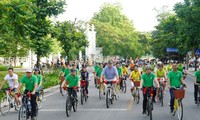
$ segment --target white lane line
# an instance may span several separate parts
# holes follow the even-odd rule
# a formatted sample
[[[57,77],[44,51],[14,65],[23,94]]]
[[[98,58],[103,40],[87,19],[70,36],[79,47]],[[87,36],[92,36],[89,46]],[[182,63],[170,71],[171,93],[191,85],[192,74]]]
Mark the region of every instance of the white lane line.
[[[128,111],[128,109],[78,109],[78,111],[92,112],[101,111]],[[50,112],[61,111],[65,111],[65,109],[42,109],[39,111],[46,112]]]
[[[56,92],[51,93],[44,96],[44,98],[46,98],[55,94],[59,92],[60,91],[56,91]]]

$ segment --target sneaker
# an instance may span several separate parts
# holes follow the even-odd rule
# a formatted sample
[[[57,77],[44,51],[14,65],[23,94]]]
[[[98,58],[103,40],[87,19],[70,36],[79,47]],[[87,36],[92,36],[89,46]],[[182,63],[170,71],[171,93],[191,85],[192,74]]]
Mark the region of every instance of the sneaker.
[[[105,95],[105,92],[103,92],[103,95]]]
[[[146,111],[143,111],[142,114],[147,114]]]
[[[36,120],[36,117],[31,117],[31,120]]]

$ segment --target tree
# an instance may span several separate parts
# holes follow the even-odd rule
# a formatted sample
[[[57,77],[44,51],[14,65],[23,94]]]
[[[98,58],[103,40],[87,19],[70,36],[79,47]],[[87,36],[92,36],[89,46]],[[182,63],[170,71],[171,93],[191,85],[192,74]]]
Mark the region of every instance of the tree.
[[[34,23],[32,28],[33,32],[32,32],[30,37],[32,41],[31,48],[33,49],[37,56],[37,67],[40,67],[40,58],[46,56],[52,51],[51,47],[50,47],[52,43],[52,39],[50,34],[52,33],[52,28],[50,20],[49,21],[48,17],[55,16],[63,12],[64,12],[64,10],[65,0],[32,0],[32,2],[35,6],[33,9],[36,16],[36,20]]]
[[[136,31],[133,24],[126,16],[122,14],[122,7],[118,4],[104,4],[99,12],[96,13],[90,21],[90,23],[95,25],[97,33],[97,46],[99,47],[103,47],[103,54],[104,56],[113,55],[118,55],[124,57],[131,57],[129,56],[135,57],[140,56],[142,55],[142,51],[140,51],[141,47],[140,43],[138,41],[139,39]]]
[[[139,35],[139,42],[143,48],[142,51],[143,49],[142,53],[150,55],[151,53],[151,44],[150,43],[152,42],[152,38],[151,33],[147,32],[142,32],[144,33],[138,33]]]
[[[35,18],[34,14],[32,12],[34,11],[31,9],[33,6],[30,1],[24,0],[11,0],[13,1],[7,0],[8,1],[5,0],[0,2],[0,18],[1,16],[0,25],[0,41],[1,47],[0,52],[1,56],[6,57],[12,57],[14,60],[15,66],[16,64],[16,58],[17,56],[20,57],[26,56],[28,51],[29,46],[28,44],[29,39],[28,35],[32,32],[31,29],[29,29],[31,25]]]
[[[60,41],[62,48],[65,52],[66,56],[68,56],[69,59],[73,59],[75,56],[76,55],[78,54],[79,50],[80,50],[88,45],[88,43],[86,39],[86,37],[83,31],[78,25],[76,28],[75,24],[69,21],[66,21],[62,23],[58,22],[56,23],[55,28],[54,36],[56,37],[58,41]]]

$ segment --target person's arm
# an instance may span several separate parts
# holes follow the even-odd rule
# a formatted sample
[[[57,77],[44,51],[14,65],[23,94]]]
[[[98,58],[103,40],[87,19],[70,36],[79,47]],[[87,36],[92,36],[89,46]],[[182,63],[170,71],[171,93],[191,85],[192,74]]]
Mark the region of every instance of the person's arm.
[[[19,91],[22,85],[22,83],[20,83],[17,89],[16,93],[19,93]]]
[[[100,77],[100,81],[103,82],[103,77],[105,73],[105,67],[102,72]]]
[[[144,80],[143,82],[143,79],[141,79],[140,83],[140,87],[138,88],[142,88]]]
[[[0,90],[1,90],[6,81],[7,80],[3,80],[1,86],[0,85]]]
[[[41,74],[40,79],[40,84],[37,86],[42,86],[43,79]]]
[[[36,89],[37,91],[38,83],[38,78],[36,77],[34,82],[35,84],[34,83],[34,88],[32,92],[30,93],[33,95],[35,95]]]
[[[157,86],[158,89],[160,86],[158,81],[156,77],[155,76],[154,80]]]
[[[171,88],[170,83],[170,72],[169,72],[166,80],[167,82],[168,88]]]

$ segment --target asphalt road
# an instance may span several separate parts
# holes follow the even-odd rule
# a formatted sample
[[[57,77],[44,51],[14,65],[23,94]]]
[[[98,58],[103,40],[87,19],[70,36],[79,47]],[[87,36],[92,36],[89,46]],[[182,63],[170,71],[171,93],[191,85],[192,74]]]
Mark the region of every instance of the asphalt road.
[[[47,92],[45,96],[44,101],[43,107],[39,112],[39,116],[38,120],[112,120],[147,120],[150,118],[145,115],[142,114],[142,101],[141,99],[139,104],[136,104],[133,100],[130,93],[130,83],[128,80],[128,90],[126,94],[125,94],[121,92],[120,94],[120,98],[116,101],[114,103],[108,110],[106,107],[105,100],[105,96],[101,101],[98,97],[98,90],[94,87],[93,80],[91,80],[89,90],[89,98],[88,102],[83,105],[81,105],[79,101],[79,103],[77,112],[72,112],[72,115],[69,117],[66,116],[65,109],[65,104],[66,96],[61,96],[58,89],[51,89],[53,90]],[[194,104],[193,93],[193,81],[191,76],[188,76],[186,80],[187,87],[186,92],[185,99],[183,100],[184,110],[184,116],[183,120],[199,120],[200,107],[199,107]],[[155,103],[154,105],[153,116],[153,120],[177,120],[177,116],[172,116],[169,112],[169,105],[168,107],[169,99],[169,93],[168,90],[166,95],[165,93],[164,103],[164,107],[161,107],[159,103]],[[0,115],[0,120],[17,120],[18,113],[12,110],[7,116],[4,116]]]

